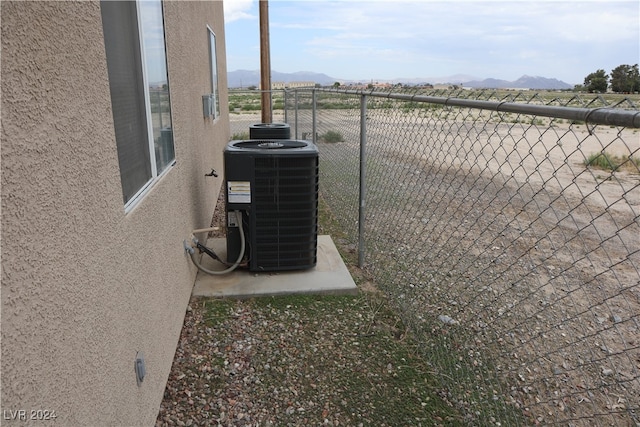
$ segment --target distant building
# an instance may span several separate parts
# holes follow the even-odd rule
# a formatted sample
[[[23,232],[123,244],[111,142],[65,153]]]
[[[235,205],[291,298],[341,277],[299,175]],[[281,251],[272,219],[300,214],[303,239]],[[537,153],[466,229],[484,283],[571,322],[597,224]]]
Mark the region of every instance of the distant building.
[[[281,90],[285,89],[298,88],[315,87],[315,82],[293,81],[295,82],[272,82],[271,86],[273,90]]]
[[[289,88],[300,88],[311,87],[315,87],[315,83],[314,82],[294,81],[296,82],[291,82],[287,83],[286,87]]]

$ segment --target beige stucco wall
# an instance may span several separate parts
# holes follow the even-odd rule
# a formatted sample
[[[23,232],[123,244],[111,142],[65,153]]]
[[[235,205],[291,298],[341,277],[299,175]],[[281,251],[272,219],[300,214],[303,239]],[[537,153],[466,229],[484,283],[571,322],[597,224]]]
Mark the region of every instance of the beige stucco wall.
[[[203,178],[212,167],[222,172],[222,150],[229,136],[226,89],[221,90],[222,117],[215,121],[203,118],[201,96],[210,90],[207,24],[217,33],[220,87],[227,88],[222,2],[166,2],[165,9],[168,63],[177,163],[128,214],[124,212],[111,108],[99,2],[13,2],[1,1],[2,28],[2,213],[1,410],[46,410],[56,411],[56,425],[153,425],[163,393],[196,272],[184,252],[182,242],[193,228],[208,226],[222,178]],[[141,386],[137,386],[133,366],[137,351],[145,353],[147,376]],[[2,425],[26,425],[1,419]]]

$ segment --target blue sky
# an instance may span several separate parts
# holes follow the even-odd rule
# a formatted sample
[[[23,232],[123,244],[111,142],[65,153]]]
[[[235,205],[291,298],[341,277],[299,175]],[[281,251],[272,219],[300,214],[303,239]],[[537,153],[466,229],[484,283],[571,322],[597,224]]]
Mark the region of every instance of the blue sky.
[[[269,0],[271,59],[272,69],[281,72],[310,71],[324,73],[337,79],[369,81],[403,78],[436,77],[463,74],[481,78],[496,78],[513,81],[525,74],[559,79],[571,84],[582,83],[586,75],[602,68],[608,73],[618,65],[640,63],[640,1],[552,0],[471,1],[395,0]],[[258,0],[224,0],[227,65],[229,72],[240,69],[255,70],[260,68]]]

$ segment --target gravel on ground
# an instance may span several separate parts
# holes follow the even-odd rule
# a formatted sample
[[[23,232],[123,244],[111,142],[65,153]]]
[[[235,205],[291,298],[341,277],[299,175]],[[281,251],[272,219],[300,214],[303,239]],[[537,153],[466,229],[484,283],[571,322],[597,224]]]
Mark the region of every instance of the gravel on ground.
[[[358,296],[280,296],[247,300],[193,299],[189,303],[181,336],[157,420],[156,426],[308,426],[312,425],[353,426],[426,426],[451,424],[460,418],[436,387],[430,368],[418,354],[410,334],[379,293],[364,292]]]

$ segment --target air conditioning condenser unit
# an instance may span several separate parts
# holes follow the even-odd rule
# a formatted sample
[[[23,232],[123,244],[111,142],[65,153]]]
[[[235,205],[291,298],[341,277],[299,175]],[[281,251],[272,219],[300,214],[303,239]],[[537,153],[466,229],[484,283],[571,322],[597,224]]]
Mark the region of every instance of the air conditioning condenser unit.
[[[237,260],[241,251],[240,220],[244,231],[245,247],[244,256],[251,271],[278,271],[307,269],[315,266],[317,258],[318,176],[319,157],[317,147],[310,141],[283,139],[253,139],[230,142],[225,149],[224,156],[226,187],[227,253],[227,261],[232,262]]]

